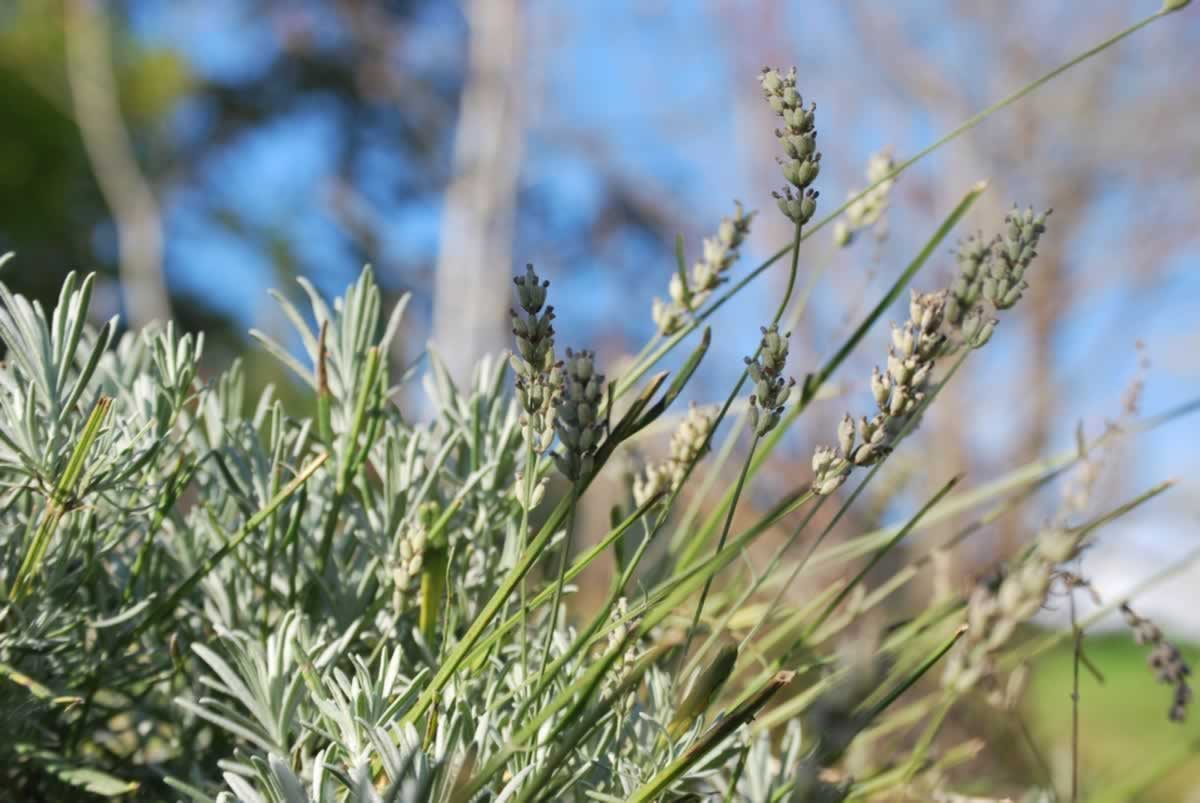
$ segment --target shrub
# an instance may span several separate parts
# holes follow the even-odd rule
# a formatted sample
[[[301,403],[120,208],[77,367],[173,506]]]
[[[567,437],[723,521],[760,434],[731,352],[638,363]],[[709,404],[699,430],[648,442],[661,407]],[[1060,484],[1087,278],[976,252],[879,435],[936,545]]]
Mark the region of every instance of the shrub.
[[[791,246],[732,285],[738,250],[754,219],[741,208],[721,225],[690,272],[681,259],[666,300],[653,302],[658,334],[626,373],[608,382],[593,352],[558,349],[550,287],[531,266],[515,280],[514,354],[480,363],[469,386],[455,386],[432,352],[425,386],[437,413],[428,424],[406,420],[391,401],[396,390],[386,357],[405,305],[385,314],[370,270],[330,307],[307,282],[308,313],[282,302],[304,354],[255,334],[313,394],[315,416],[290,414],[270,391],[248,400],[239,364],[209,383],[196,375],[203,339],[166,326],[118,335],[115,319],[97,328],[87,320],[93,278],[69,278],[52,313],[0,287],[0,332],[9,356],[0,373],[0,583],[0,701],[6,712],[0,772],[16,799],[59,800],[88,794],[256,801],[843,800],[944,792],[944,771],[978,752],[977,741],[943,744],[934,738],[953,705],[979,692],[1000,706],[1011,704],[1024,662],[1061,636],[1015,645],[1013,636],[1057,587],[1071,593],[1086,583],[1068,569],[1098,526],[1159,493],[1162,485],[1090,521],[1068,508],[1003,575],[963,598],[934,598],[916,615],[872,633],[866,623],[930,558],[921,555],[867,592],[866,574],[913,531],[988,500],[998,503],[939,549],[959,542],[1055,474],[1088,460],[1087,450],[1013,472],[1010,492],[964,493],[951,480],[904,525],[830,545],[809,528],[818,507],[840,501],[835,522],[896,451],[964,359],[989,342],[998,320],[1033,280],[1047,215],[1013,209],[991,238],[967,238],[948,288],[912,293],[870,382],[873,412],[846,419],[812,457],[812,472],[755,522],[735,529],[737,503],[772,451],[852,350],[877,347],[870,332],[984,189],[974,186],[847,341],[819,370],[794,383],[784,322],[805,237],[834,220],[840,244],[881,219],[892,181],[913,162],[874,164],[872,186],[815,224],[820,166],[814,107],[801,103],[795,72],[764,71],[759,80],[776,114],[785,189],[775,197],[796,232]],[[788,291],[723,406],[681,414],[667,461],[642,467],[606,531],[576,545],[578,500],[632,438],[671,414],[712,340],[706,327],[679,373],[646,375],[733,294],[780,259],[789,261]],[[676,506],[724,422],[726,439],[750,443],[734,480],[701,520],[694,505],[680,517]],[[1125,605],[1122,609],[1172,689],[1171,717],[1182,718],[1190,697],[1186,664],[1160,631]],[[801,518],[747,587],[721,582],[721,571],[795,514]],[[615,571],[598,608],[566,616],[563,604],[584,569],[611,556]],[[796,605],[786,594],[807,567],[862,560],[857,570]],[[721,448],[702,486],[711,491],[736,450]],[[893,731],[911,732],[907,744],[887,741]]]

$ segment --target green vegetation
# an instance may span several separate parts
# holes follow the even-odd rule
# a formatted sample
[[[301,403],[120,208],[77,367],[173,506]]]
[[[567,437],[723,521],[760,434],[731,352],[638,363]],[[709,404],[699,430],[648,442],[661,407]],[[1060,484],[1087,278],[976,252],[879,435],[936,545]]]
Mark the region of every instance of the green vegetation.
[[[554,291],[532,266],[516,279],[511,358],[483,360],[469,383],[455,384],[434,350],[424,380],[433,419],[414,423],[392,401],[403,376],[386,359],[406,306],[385,309],[371,270],[331,303],[303,279],[304,308],[278,296],[299,348],[253,333],[303,389],[304,409],[286,406],[271,387],[250,398],[240,364],[209,380],[197,372],[204,339],[167,325],[126,332],[89,320],[94,278],[69,277],[52,311],[0,286],[0,596],[0,704],[5,711],[0,777],[15,800],[71,800],[92,796],[284,803],[343,801],[735,801],[951,800],[966,784],[957,770],[988,746],[944,728],[964,708],[989,705],[997,720],[1015,717],[1026,665],[1072,639],[1072,632],[1019,641],[1018,630],[1046,604],[1089,591],[1077,558],[1103,526],[1166,492],[1171,484],[1149,482],[1131,500],[1092,502],[1090,478],[1105,450],[1196,406],[1133,422],[973,489],[929,469],[933,492],[897,525],[836,542],[828,534],[889,463],[966,359],[1003,335],[1003,318],[1037,277],[1039,241],[1053,236],[1053,217],[1014,207],[989,233],[961,241],[952,283],[921,292],[912,287],[987,186],[971,185],[849,337],[797,382],[786,323],[805,313],[798,282],[806,237],[839,220],[842,244],[882,213],[888,183],[919,159],[1067,69],[1171,11],[1176,3],[985,110],[913,158],[893,165],[859,195],[819,218],[820,143],[814,106],[801,100],[796,71],[760,74],[765,101],[779,117],[780,209],[794,231],[789,247],[735,281],[737,250],[755,217],[740,209],[721,226],[689,273],[681,253],[665,301],[646,305],[661,329],[629,368],[609,379],[594,352],[561,348],[554,326]],[[1137,794],[1181,769],[1190,745],[1176,755],[1190,703],[1189,664],[1168,637],[1124,608],[1140,652],[1157,656],[1140,685],[1164,693],[1162,751],[1130,726],[1147,758],[1135,789],[1040,777],[1021,778],[1027,801]],[[711,313],[771,267],[786,271],[786,290],[720,407],[683,413],[680,399],[712,344]],[[1081,475],[1051,520],[1000,574],[932,595],[942,556],[1062,474]],[[878,354],[880,364],[825,445],[813,450],[810,474],[762,481],[765,459],[856,350]],[[635,438],[666,422],[676,431],[668,461],[641,467],[604,526],[584,515],[584,500]],[[1114,688],[1134,688],[1126,660],[1090,638],[1037,676],[1033,699],[1068,722],[1081,711],[1063,702],[1083,667],[1114,672]],[[568,605],[585,570],[607,569],[598,605]],[[1130,711],[1089,706],[1102,698],[1085,685],[1088,726]],[[675,347],[690,349],[678,372],[653,373]],[[900,302],[904,322],[883,337],[874,326]],[[746,498],[761,486],[770,508],[747,514]],[[743,571],[752,546],[770,555],[764,567]],[[915,538],[950,523],[935,544]],[[1069,769],[1107,756],[1071,755]],[[683,509],[684,490],[708,505]]]

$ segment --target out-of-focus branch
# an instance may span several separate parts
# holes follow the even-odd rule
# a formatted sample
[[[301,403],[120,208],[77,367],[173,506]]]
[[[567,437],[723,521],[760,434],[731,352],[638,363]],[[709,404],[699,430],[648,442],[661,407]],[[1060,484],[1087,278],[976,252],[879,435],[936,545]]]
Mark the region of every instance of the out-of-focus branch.
[[[433,339],[456,382],[466,379],[480,355],[501,349],[507,342],[507,309],[516,187],[521,150],[521,120],[517,82],[523,15],[518,0],[470,0],[465,9],[469,30],[469,68],[461,99],[454,154],[454,175],[447,190],[439,238],[439,252],[435,280]]]
[[[171,315],[162,267],[163,241],[160,210],[150,187],[137,164],[131,139],[121,117],[109,43],[109,34],[105,14],[93,0],[67,0],[64,23],[67,75],[75,118],[97,182],[114,219],[118,236],[119,272],[129,326],[139,328],[153,320],[168,321]]]

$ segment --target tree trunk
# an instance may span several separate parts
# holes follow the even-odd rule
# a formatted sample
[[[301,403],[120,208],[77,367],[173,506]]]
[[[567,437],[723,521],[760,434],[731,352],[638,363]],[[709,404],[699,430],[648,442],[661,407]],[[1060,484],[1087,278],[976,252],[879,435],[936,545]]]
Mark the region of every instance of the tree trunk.
[[[519,0],[470,0],[465,7],[469,30],[469,65],[456,133],[453,177],[446,194],[435,280],[433,342],[457,383],[468,381],[472,367],[483,354],[501,351],[508,341],[507,311],[517,174],[520,161],[521,133],[518,92],[522,16]]]

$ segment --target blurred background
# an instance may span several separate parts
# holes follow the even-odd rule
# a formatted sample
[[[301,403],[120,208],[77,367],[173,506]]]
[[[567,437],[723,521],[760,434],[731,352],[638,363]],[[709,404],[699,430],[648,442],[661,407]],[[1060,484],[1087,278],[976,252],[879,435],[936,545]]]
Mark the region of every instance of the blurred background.
[[[682,1],[413,0],[0,0],[0,252],[16,251],[0,280],[51,305],[67,270],[99,271],[103,278],[92,312],[134,328],[156,318],[207,333],[206,370],[211,377],[239,357],[256,387],[272,382],[299,412],[309,403],[292,378],[246,336],[251,327],[290,337],[268,287],[301,301],[300,276],[333,297],[371,263],[392,300],[414,295],[391,361],[397,371],[420,362],[430,340],[461,381],[479,356],[507,349],[510,276],[528,261],[551,279],[560,344],[594,348],[611,374],[652,335],[651,298],[665,295],[678,233],[690,263],[736,199],[759,211],[735,279],[789,242],[791,228],[775,210],[774,122],[755,81],[762,65],[798,66],[800,89],[819,106],[821,216],[865,184],[868,160],[882,150],[903,161],[975,112],[1159,7],[1157,0],[860,3],[696,0]],[[996,231],[1011,203],[1055,208],[1025,301],[1004,319],[992,344],[971,360],[885,474],[884,486],[852,511],[840,528],[851,534],[899,519],[957,472],[976,486],[1107,427],[1176,409],[1200,395],[1200,9],[1189,7],[1061,77],[906,172],[893,187],[885,220],[844,249],[823,229],[801,251],[801,284],[820,272],[793,340],[793,368],[799,377],[833,353],[970,186],[982,178],[991,185],[958,234]],[[1200,417],[1185,417],[1108,450],[1091,501],[1098,512],[1167,478],[1177,488],[1106,530],[1083,566],[1103,596],[1116,596],[1200,544]],[[1086,754],[1109,773],[1183,737],[1199,745],[1200,723],[1167,729],[1164,692],[1139,665],[1143,654],[1117,629],[1103,647],[1110,683],[1085,685]],[[742,507],[763,510],[806,477],[812,446],[830,441],[842,412],[867,410],[870,366],[884,358],[888,333],[881,325],[833,378],[833,397],[813,404]],[[698,403],[723,400],[783,293],[784,267],[768,271],[710,319],[717,336],[692,393]],[[1023,546],[1062,502],[1052,488],[954,553],[953,570],[965,584]],[[1138,610],[1180,638],[1200,641],[1200,573],[1191,568],[1144,598]],[[1052,758],[1065,747],[1068,695],[1053,658],[1034,681],[1035,732]],[[915,285],[928,291],[948,284],[955,264],[948,250],[918,275]],[[1172,796],[1200,785],[1195,760],[1170,777]],[[418,382],[403,402],[416,416],[425,411]],[[662,453],[666,438],[644,442],[647,454]]]

